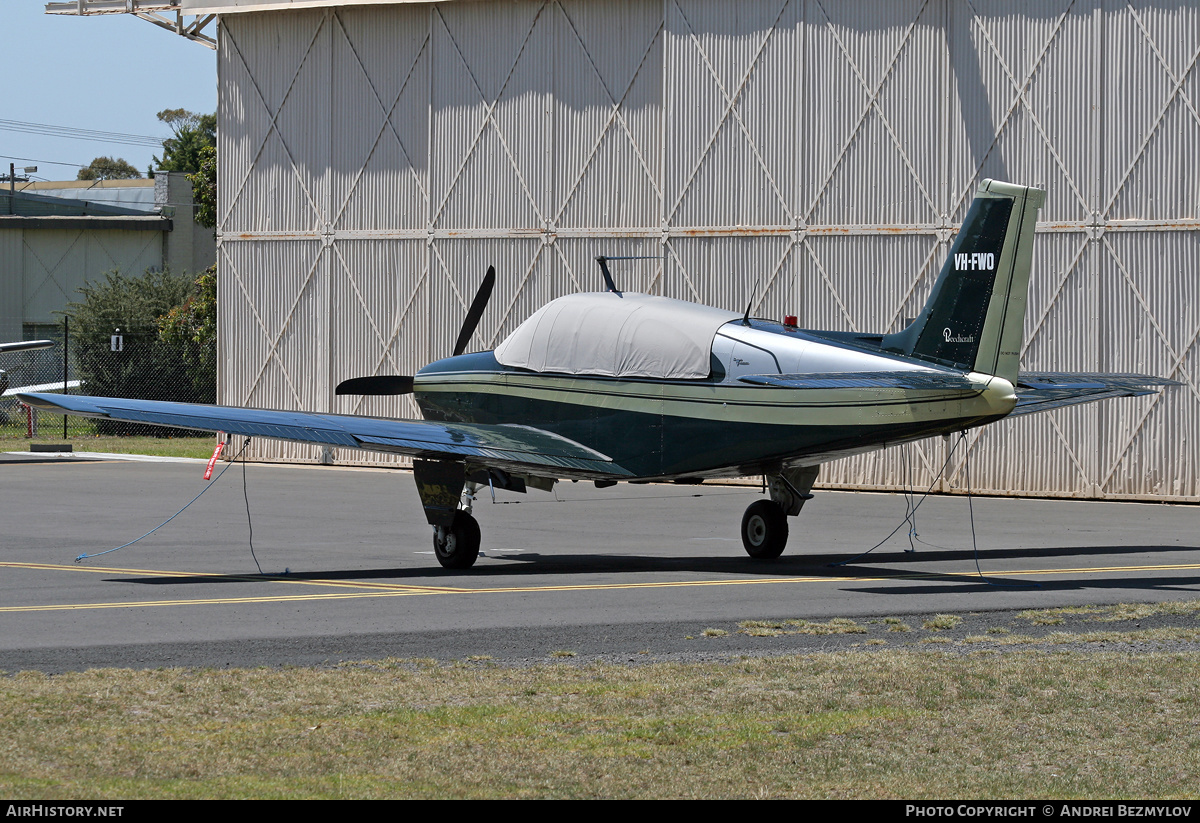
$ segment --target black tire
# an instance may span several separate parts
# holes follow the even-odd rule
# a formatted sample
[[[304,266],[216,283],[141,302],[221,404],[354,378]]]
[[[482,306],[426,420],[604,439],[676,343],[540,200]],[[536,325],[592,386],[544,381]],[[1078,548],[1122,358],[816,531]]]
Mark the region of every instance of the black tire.
[[[458,511],[455,515],[450,528],[438,527],[434,530],[433,544],[438,562],[446,569],[469,569],[477,560],[481,539],[481,532],[477,522],[473,516],[463,511]]]
[[[776,559],[784,552],[788,537],[788,529],[787,516],[779,504],[771,500],[758,500],[747,508],[742,519],[741,532],[744,548],[751,557],[757,559]]]

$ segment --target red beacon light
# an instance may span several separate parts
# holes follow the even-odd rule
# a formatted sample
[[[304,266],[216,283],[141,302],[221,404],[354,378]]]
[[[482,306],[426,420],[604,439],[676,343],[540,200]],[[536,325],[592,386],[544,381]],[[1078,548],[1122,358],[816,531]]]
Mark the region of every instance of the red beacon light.
[[[798,320],[797,316],[793,315],[785,315],[783,323],[785,327],[792,328],[796,328],[798,324]]]

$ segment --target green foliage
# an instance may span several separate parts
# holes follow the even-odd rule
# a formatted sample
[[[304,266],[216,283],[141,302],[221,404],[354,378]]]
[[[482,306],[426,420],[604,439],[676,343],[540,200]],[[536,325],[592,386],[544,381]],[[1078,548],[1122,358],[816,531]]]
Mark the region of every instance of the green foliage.
[[[88,166],[80,169],[77,175],[77,180],[112,180],[141,178],[141,174],[137,169],[122,158],[113,158],[106,156],[96,157]]]
[[[158,119],[172,128],[173,136],[163,141],[163,157],[154,157],[154,168],[166,171],[182,172],[195,174],[200,171],[202,162],[202,150],[207,146],[216,147],[216,115],[195,113],[182,109],[160,111],[157,115]]]
[[[149,271],[141,277],[129,277],[112,270],[103,279],[80,288],[84,300],[68,304],[72,320],[72,348],[79,376],[85,383],[87,393],[94,395],[188,402],[212,399],[215,389],[202,396],[197,396],[197,382],[188,371],[188,362],[159,337],[159,318],[190,299],[194,287],[191,278],[160,271]],[[97,421],[97,431],[102,434],[162,433],[160,429],[110,421]],[[123,351],[112,352],[111,337],[119,333],[123,341]]]
[[[214,146],[204,146],[200,153],[200,166],[197,172],[188,175],[188,180],[192,183],[194,200],[196,206],[195,221],[199,225],[215,229],[216,223],[217,181],[216,172],[216,151]]]
[[[216,378],[217,282],[215,265],[205,271],[194,281],[191,296],[159,318],[159,341],[171,354],[180,360],[190,382],[194,402],[214,403],[215,399]]]

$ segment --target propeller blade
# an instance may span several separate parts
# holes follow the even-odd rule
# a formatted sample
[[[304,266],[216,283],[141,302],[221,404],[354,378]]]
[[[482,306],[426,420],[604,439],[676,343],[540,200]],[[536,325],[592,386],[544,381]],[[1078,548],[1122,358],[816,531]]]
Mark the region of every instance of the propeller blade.
[[[348,379],[338,384],[335,390],[336,395],[383,396],[408,394],[413,392],[414,380],[413,376],[393,375],[383,375]],[[453,354],[457,356],[464,351],[480,320],[492,293],[495,281],[495,266],[490,266],[481,285],[476,294],[470,307],[456,343]]]
[[[495,281],[495,267],[490,265],[483,281],[472,302],[452,352],[455,357],[462,354],[476,329],[491,295]]]
[[[413,376],[393,376],[383,375],[348,379],[338,384],[335,390],[335,395],[362,395],[366,396],[401,395],[411,393],[413,389]]]

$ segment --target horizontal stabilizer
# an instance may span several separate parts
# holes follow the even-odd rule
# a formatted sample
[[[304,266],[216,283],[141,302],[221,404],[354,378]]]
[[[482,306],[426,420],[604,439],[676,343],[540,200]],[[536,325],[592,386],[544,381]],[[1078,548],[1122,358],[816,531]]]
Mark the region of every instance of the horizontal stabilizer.
[[[1124,373],[1072,373],[1050,372],[1021,372],[1016,388],[1017,406],[1009,416],[1014,416],[1046,411],[1071,405],[1118,397],[1134,397],[1157,393],[1158,389],[1181,385],[1178,381],[1144,375]]]
[[[599,452],[553,433],[525,426],[455,423],[255,409],[115,398],[34,394],[19,394],[20,401],[45,411],[174,427],[402,454],[429,460],[449,460],[547,476],[590,479],[632,476],[630,472]]]
[[[893,388],[919,390],[979,390],[967,380],[965,375],[949,372],[910,371],[890,372],[862,372],[805,374],[751,375],[740,377],[739,381],[752,384],[804,389],[879,388]]]

